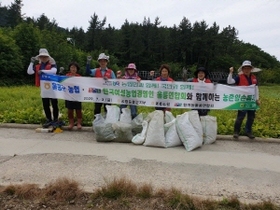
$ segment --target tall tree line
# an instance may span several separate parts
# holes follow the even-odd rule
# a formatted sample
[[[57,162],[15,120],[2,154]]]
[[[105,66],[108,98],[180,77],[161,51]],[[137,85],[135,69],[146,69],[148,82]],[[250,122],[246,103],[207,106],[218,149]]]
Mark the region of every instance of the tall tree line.
[[[192,24],[188,18],[184,17],[178,25],[175,24],[171,27],[161,26],[161,22],[158,17],[153,21],[145,17],[142,23],[131,23],[126,19],[120,29],[116,29],[109,24],[106,27],[106,16],[102,20],[95,13],[90,17],[88,29],[85,31],[81,28],[73,27],[72,29],[62,28],[56,23],[56,20],[50,20],[44,13],[38,19],[27,17],[21,12],[22,4],[22,0],[16,0],[10,6],[4,7],[0,6],[0,48],[2,52],[0,56],[0,65],[2,69],[0,72],[1,80],[6,80],[11,75],[17,75],[18,80],[24,83],[29,80],[26,74],[26,70],[31,57],[37,54],[40,47],[46,47],[57,62],[58,66],[66,68],[69,62],[73,60],[79,62],[83,69],[82,73],[83,75],[87,55],[93,56],[92,67],[98,66],[96,59],[101,52],[107,52],[110,56],[110,67],[114,70],[122,69],[130,62],[135,62],[137,66],[138,70],[147,71],[152,69],[157,70],[162,63],[167,63],[171,66],[173,78],[179,76],[183,66],[194,72],[197,66],[204,66],[210,71],[223,71],[227,72],[229,66],[234,66],[238,68],[241,62],[245,59],[251,60],[255,66],[265,69],[278,69],[279,73],[280,64],[278,60],[274,57],[265,52],[255,45],[238,40],[238,31],[235,27],[229,26],[222,29],[215,23],[209,26],[205,21],[197,21]]]

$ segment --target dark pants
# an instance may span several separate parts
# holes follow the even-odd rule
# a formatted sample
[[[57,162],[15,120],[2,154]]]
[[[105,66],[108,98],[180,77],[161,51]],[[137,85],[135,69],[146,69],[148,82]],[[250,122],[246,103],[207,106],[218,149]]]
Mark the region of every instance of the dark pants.
[[[42,98],[44,113],[45,111],[46,118],[50,121],[54,121],[52,120],[56,121],[58,120],[59,110],[58,105],[58,101],[57,99],[47,98]],[[53,113],[52,112],[51,114],[50,105],[50,101],[53,109]],[[53,114],[53,118],[52,115],[52,113]]]
[[[252,131],[252,126],[254,122],[255,116],[255,110],[238,110],[237,116],[234,127],[234,132],[240,133],[242,123],[247,113],[247,119],[245,127],[245,132],[247,133],[251,133]]]
[[[95,102],[94,113],[94,117],[96,114],[100,114],[101,112],[102,105],[104,105],[104,111],[107,113],[106,105],[112,105],[110,104],[96,103]]]

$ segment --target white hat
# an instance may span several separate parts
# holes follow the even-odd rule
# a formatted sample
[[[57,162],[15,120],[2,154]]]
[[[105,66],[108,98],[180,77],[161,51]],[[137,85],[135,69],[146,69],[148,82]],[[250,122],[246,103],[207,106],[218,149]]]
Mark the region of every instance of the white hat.
[[[252,67],[251,61],[247,60],[246,60],[244,61],[243,61],[242,65],[239,67],[238,72],[238,73],[242,72],[242,68],[245,66],[248,66],[252,68],[253,71],[254,67],[253,65]]]
[[[44,56],[50,57],[50,56],[47,49],[43,48],[42,47],[39,51],[39,55],[35,56],[37,57]]]
[[[249,66],[253,68],[254,68],[251,63],[251,61],[247,60],[246,60],[242,63],[241,68],[243,68],[245,66]]]
[[[101,53],[98,58],[98,61],[102,59],[109,61],[109,55],[108,57],[105,53]]]

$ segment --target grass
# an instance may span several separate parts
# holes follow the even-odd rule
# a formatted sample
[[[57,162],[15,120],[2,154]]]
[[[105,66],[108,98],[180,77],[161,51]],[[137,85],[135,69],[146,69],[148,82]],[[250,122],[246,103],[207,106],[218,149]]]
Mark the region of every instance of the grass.
[[[168,189],[154,189],[148,184],[137,185],[127,178],[114,179],[111,181],[107,181],[105,185],[91,193],[87,193],[81,190],[80,186],[76,181],[65,178],[60,178],[48,184],[43,188],[39,188],[38,185],[31,184],[0,186],[0,209],[7,207],[7,203],[14,206],[20,207],[12,209],[27,209],[29,207],[36,209],[42,208],[47,209],[113,209],[117,210],[134,209],[171,209],[182,210],[186,209],[201,210],[214,210],[218,209],[223,210],[278,210],[280,207],[269,201],[265,201],[252,204],[241,203],[236,197],[228,198],[223,198],[220,200],[214,200],[204,199],[182,193],[180,190],[174,188]]]
[[[10,123],[33,124],[40,124],[44,122],[45,118],[43,113],[42,104],[40,96],[40,89],[33,86],[21,86],[17,87],[1,87],[0,96],[0,123]],[[280,117],[280,86],[274,85],[270,85],[268,86],[260,86],[260,90],[261,108],[257,112],[255,122],[253,126],[254,134],[259,137],[280,138],[280,125],[279,121]],[[218,134],[223,135],[232,135],[233,131],[233,127],[236,115],[236,111],[222,110],[211,110],[209,114],[217,117],[218,129]],[[82,104],[83,108],[83,126],[92,126],[94,104],[89,102]],[[64,100],[59,100],[59,107],[62,115],[61,119],[67,123],[68,123],[67,115],[67,111],[64,104]],[[138,106],[138,113],[148,113],[154,111],[154,107],[148,107]],[[174,109],[172,111],[173,115],[176,116],[189,110],[185,109]]]

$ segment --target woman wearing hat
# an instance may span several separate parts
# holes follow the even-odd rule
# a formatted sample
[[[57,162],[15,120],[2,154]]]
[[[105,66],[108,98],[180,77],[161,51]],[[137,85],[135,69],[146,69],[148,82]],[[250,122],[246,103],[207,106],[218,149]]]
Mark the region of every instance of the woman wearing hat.
[[[55,62],[53,58],[49,55],[48,50],[44,48],[39,49],[39,54],[35,57],[31,57],[31,62],[26,72],[30,75],[35,74],[35,84],[38,88],[40,85],[40,75],[43,74],[50,74],[55,75],[57,71],[57,67]],[[58,100],[54,98],[42,98],[42,101],[45,114],[46,118],[46,123],[42,125],[45,128],[50,127],[48,126],[54,125],[54,126],[58,123],[59,111],[58,104]],[[36,65],[34,65],[34,63],[37,59],[40,62]],[[52,114],[50,108],[50,103],[51,103],[53,110]]]
[[[200,67],[194,72],[194,76],[196,77],[187,80],[188,82],[192,82],[207,83],[211,83],[211,81],[212,80],[208,79],[208,72],[204,67]],[[194,109],[192,110],[197,110],[200,117],[201,116],[206,116],[210,110],[208,109]]]
[[[254,68],[249,60],[245,60],[239,69],[241,69],[242,73],[237,75],[235,78],[232,78],[232,74],[235,68],[231,67],[230,67],[228,76],[227,81],[228,84],[235,84],[239,86],[245,86],[256,85],[256,104],[260,106],[259,94],[259,90],[257,84],[258,84],[256,76],[251,73]],[[252,132],[252,126],[254,122],[255,116],[255,110],[238,110],[238,111],[234,126],[234,133],[233,137],[237,139],[239,135],[241,128],[242,123],[247,113],[247,119],[245,127],[245,133],[250,139],[254,139],[255,137]]]
[[[141,80],[141,79],[138,75],[137,68],[136,70],[136,65],[134,63],[130,63],[125,69],[125,75],[121,78],[124,79],[132,79],[138,81],[136,82],[140,82]],[[130,106],[132,120],[133,119],[137,116],[137,106],[135,105],[128,105]],[[121,107],[120,108],[120,109],[122,113],[122,109],[127,107],[127,105],[123,104],[119,106]]]
[[[88,61],[86,67],[86,74],[93,77],[102,78],[106,80],[109,79],[116,79],[116,75],[115,74],[112,70],[107,67],[107,65],[109,61],[109,55],[108,57],[105,53],[101,53],[98,57],[99,67],[100,68],[90,69],[90,62],[91,58],[88,57]],[[110,105],[112,104],[95,103],[94,112],[94,117],[96,114],[100,114],[101,112],[102,105],[104,105],[104,111],[107,112],[106,105]]]
[[[157,81],[166,81],[173,82],[174,80],[169,76],[170,74],[170,66],[166,64],[162,64],[159,69],[160,76],[155,79]],[[171,111],[171,108],[163,107],[155,107],[156,110],[161,110],[165,112],[166,111]]]

